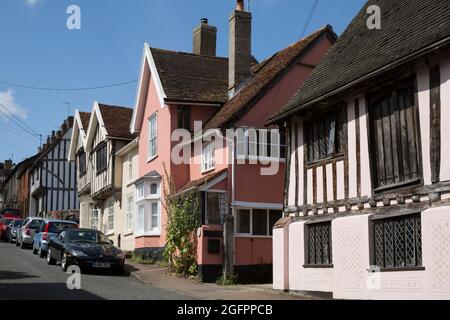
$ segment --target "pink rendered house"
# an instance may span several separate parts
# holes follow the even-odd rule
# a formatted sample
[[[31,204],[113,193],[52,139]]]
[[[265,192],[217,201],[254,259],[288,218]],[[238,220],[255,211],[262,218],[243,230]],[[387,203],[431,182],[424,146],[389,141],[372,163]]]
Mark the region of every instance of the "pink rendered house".
[[[329,25],[259,63],[251,56],[251,13],[244,10],[240,0],[230,19],[230,47],[229,58],[215,57],[216,37],[216,28],[209,25],[206,19],[194,30],[194,54],[150,48],[146,43],[144,47],[141,75],[136,105],[130,131],[139,134],[139,174],[141,178],[137,180],[136,250],[160,256],[165,244],[165,226],[167,215],[162,204],[164,197],[162,189],[164,177],[164,166],[173,177],[179,194],[188,191],[200,192],[201,203],[201,225],[197,233],[199,274],[205,282],[215,281],[222,271],[225,257],[223,223],[226,216],[233,219],[233,260],[234,270],[241,282],[272,281],[272,230],[274,223],[282,217],[285,182],[285,168],[283,138],[278,146],[282,157],[262,157],[276,163],[278,167],[275,175],[262,175],[261,170],[269,165],[262,164],[260,155],[253,159],[249,152],[249,142],[245,139],[243,148],[239,150],[238,141],[233,141],[236,149],[224,142],[220,147],[215,143],[202,142],[200,148],[196,148],[194,143],[199,132],[194,122],[201,121],[203,125],[203,133],[209,129],[218,129],[224,134],[228,128],[241,128],[246,136],[250,129],[265,129],[265,124],[269,118],[280,110],[300,87],[337,38]],[[178,128],[188,129],[193,135],[191,163],[176,165],[171,160],[172,150],[177,143],[171,141],[171,133]]]

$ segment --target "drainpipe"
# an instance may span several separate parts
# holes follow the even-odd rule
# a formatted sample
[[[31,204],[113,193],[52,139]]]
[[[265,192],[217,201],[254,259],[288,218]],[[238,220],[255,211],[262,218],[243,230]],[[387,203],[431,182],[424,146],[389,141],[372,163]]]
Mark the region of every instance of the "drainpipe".
[[[231,181],[232,179],[231,188],[232,188],[231,193],[232,200],[231,204],[232,210],[231,216],[230,214],[226,215],[224,223],[224,245],[225,249],[224,266],[224,274],[234,274],[234,224],[233,222],[235,214],[235,205],[234,207],[235,199],[235,148],[234,137],[232,142],[231,140],[232,149],[231,147],[232,157],[231,158],[232,164],[232,168]]]

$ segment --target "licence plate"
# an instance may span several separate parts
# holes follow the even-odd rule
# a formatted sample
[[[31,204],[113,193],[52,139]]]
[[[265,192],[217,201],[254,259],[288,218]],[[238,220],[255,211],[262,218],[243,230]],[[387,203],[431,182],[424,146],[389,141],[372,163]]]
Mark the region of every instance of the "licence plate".
[[[110,263],[96,262],[94,264],[93,262],[93,267],[96,268],[110,268],[111,264]]]

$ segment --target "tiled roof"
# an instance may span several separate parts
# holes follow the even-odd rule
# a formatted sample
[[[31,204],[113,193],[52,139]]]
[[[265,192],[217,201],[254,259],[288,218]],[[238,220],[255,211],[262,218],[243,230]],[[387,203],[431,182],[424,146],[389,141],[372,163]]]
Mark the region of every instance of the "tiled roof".
[[[169,101],[179,101],[209,103],[225,103],[228,99],[228,59],[217,57],[196,55],[194,54],[151,48],[152,55],[161,80],[162,85]]]
[[[132,116],[133,112],[133,109],[124,107],[116,106],[112,106],[99,103],[99,107],[105,126],[108,136],[117,138],[121,138],[133,140],[135,136],[131,134],[129,129]]]
[[[223,169],[223,170],[212,173],[201,178],[196,180],[190,181],[180,189],[178,191],[179,193],[188,190],[188,189],[201,187],[201,186],[206,184],[212,180],[218,177],[227,172],[227,169]]]
[[[82,125],[84,130],[87,130],[89,123],[91,115],[91,113],[87,112],[79,112],[80,117],[81,119]]]
[[[450,36],[450,0],[369,0],[350,24],[336,43],[315,69],[304,85],[273,120],[279,120],[304,106],[310,102],[333,92],[351,83],[355,84],[360,78],[437,42]],[[369,30],[367,26],[367,8],[372,5],[378,5],[381,10],[381,30]]]
[[[333,31],[331,26],[326,26],[275,54],[252,68],[252,75],[234,97],[223,106],[204,126],[204,130],[220,128],[227,123],[233,120],[237,115],[248,107],[258,99],[259,95],[265,91],[284,72],[316,41],[323,36],[328,36],[334,41],[337,37]]]

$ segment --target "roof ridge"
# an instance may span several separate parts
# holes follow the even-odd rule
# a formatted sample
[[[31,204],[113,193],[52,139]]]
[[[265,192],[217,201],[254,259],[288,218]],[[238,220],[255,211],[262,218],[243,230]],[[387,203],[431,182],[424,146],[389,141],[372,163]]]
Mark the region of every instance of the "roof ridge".
[[[156,50],[163,51],[169,53],[184,55],[187,55],[200,58],[206,58],[223,60],[227,60],[229,59],[228,57],[224,57],[207,55],[200,55],[188,52],[183,51],[179,51],[167,49],[158,48],[154,47],[150,47],[150,50]]]

